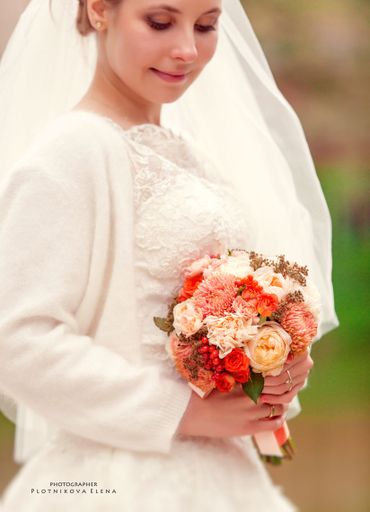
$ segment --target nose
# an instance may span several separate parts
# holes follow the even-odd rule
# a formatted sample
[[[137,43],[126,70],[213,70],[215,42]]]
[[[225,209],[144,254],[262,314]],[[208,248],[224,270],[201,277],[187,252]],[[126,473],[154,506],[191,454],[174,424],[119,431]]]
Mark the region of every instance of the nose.
[[[194,35],[194,34],[192,29],[182,34],[177,37],[174,45],[171,52],[171,57],[175,59],[180,59],[187,62],[193,62],[198,57],[198,52]]]

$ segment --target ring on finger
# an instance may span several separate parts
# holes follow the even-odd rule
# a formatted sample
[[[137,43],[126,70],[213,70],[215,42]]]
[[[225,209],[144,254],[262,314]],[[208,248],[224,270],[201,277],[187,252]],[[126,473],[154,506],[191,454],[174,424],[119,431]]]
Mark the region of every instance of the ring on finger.
[[[271,407],[270,413],[268,417],[269,419],[273,417],[274,415],[275,417],[275,407],[273,404]]]
[[[286,382],[285,380],[285,384],[289,384],[290,386],[288,390],[289,393],[292,390],[293,386],[293,381],[289,370],[286,370],[287,373],[289,378]]]

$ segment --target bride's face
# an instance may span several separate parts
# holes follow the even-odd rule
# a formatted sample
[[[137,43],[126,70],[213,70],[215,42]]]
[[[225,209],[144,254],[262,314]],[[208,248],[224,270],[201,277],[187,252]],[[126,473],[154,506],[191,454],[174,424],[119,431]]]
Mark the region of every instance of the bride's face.
[[[109,67],[124,85],[147,101],[155,103],[170,103],[180,97],[197,77],[215,53],[218,34],[218,18],[221,12],[222,0],[150,0],[123,0],[118,6],[106,12],[107,30],[104,35],[105,57]],[[169,74],[183,75],[176,78],[167,75]]]

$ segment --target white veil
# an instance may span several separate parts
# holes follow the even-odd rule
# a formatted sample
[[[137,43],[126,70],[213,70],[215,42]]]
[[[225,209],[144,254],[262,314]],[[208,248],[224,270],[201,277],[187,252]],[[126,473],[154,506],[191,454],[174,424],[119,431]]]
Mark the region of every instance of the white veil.
[[[202,73],[181,98],[174,103],[163,105],[161,124],[191,140],[213,164],[213,171],[218,172],[235,187],[235,193],[242,202],[250,226],[248,237],[251,249],[269,254],[281,254],[308,266],[321,295],[322,311],[317,339],[338,325],[334,307],[331,277],[331,220],[301,125],[295,113],[277,88],[266,59],[239,0],[223,0],[223,12],[220,18],[219,41],[215,55]],[[10,39],[0,64],[0,116],[2,133],[0,140],[0,181],[12,168],[21,154],[55,117],[68,111],[77,103],[87,89],[93,76],[97,54],[96,35],[80,36],[75,26],[79,0],[53,0],[51,13],[48,0],[31,0],[21,17]],[[16,404],[8,397],[0,395],[0,406],[8,417],[17,423],[15,457],[16,462],[24,462],[41,446],[50,432],[46,420],[38,416],[22,404]]]

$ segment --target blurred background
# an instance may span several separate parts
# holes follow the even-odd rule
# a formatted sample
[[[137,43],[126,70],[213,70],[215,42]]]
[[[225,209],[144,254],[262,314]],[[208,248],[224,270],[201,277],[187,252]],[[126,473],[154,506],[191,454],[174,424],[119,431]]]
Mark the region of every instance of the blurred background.
[[[368,0],[312,0],[305,2],[294,0],[242,0],[269,62],[278,85],[301,119],[316,165],[318,174],[332,215],[333,225],[333,278],[337,312],[341,325],[314,345],[312,352],[315,365],[311,372],[308,386],[300,395],[303,412],[289,424],[296,444],[296,458],[280,467],[268,468],[273,479],[296,504],[301,512],[364,512],[370,510],[369,438],[370,416],[368,395],[369,385],[369,265],[370,245],[369,241],[370,81],[370,4]],[[12,458],[14,431],[13,424],[0,414],[0,494],[18,469]],[[0,0],[0,56],[23,7],[27,4],[27,0]]]

